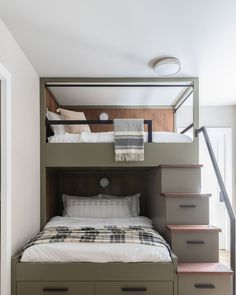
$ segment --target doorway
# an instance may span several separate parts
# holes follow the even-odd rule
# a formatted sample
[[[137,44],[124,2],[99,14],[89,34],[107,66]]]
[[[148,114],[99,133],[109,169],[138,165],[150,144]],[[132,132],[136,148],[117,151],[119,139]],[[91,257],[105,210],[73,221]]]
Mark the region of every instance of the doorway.
[[[222,199],[220,190],[215,174],[206,145],[204,141],[203,137],[200,137],[199,146],[200,158],[200,162],[204,165],[202,169],[202,192],[209,192],[213,195],[210,199],[210,224],[214,225],[222,229],[219,239],[219,248],[223,250],[230,250],[230,241],[229,243],[230,233],[229,222],[228,217],[224,203]],[[232,202],[232,132],[231,128],[207,128],[209,136],[217,162],[219,166],[222,176],[224,182],[231,202]]]

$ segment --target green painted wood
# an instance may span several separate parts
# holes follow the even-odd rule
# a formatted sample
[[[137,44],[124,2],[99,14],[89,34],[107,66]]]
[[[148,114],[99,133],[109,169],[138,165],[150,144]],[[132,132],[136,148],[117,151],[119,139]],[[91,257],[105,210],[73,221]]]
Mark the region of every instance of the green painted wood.
[[[135,294],[155,295],[159,294],[164,295],[173,295],[173,282],[96,282],[95,285],[95,294],[98,295],[108,295]],[[130,291],[128,290],[133,290],[131,289],[135,289],[138,291]],[[140,291],[143,290],[145,291]]]
[[[233,295],[232,280],[232,276],[230,275],[213,275],[205,274],[199,275],[193,274],[195,275],[189,274],[191,275],[178,275],[178,294],[181,295],[202,295],[200,294],[209,295]],[[196,286],[201,287],[199,286],[205,287],[202,285],[210,285],[215,287],[213,288],[196,288]]]
[[[17,263],[16,268],[16,281],[35,281],[33,282],[48,281],[141,281],[139,280],[148,281],[173,281],[174,269],[173,263],[99,263],[28,263]]]
[[[94,283],[92,282],[81,282],[77,283],[73,282],[18,282],[17,285],[17,295],[36,295],[55,294],[76,295],[94,295]]]
[[[115,162],[114,155],[114,147],[113,143],[64,143],[44,144],[45,156],[45,161],[44,166],[47,167],[82,167],[80,166],[89,167],[130,167],[134,167],[157,166],[161,164],[177,164],[198,163],[198,154],[197,156],[198,146],[195,142],[192,143],[145,143],[145,160],[140,162]]]
[[[171,231],[173,232],[168,232],[168,239],[167,239],[171,246],[172,251],[176,254],[180,262],[219,262],[219,232],[215,231],[207,232],[209,231],[201,232],[175,232]],[[205,242],[202,244],[190,244],[189,241],[199,242]]]
[[[184,224],[188,225],[188,224],[192,225],[201,224],[209,224],[209,198],[194,197],[188,198],[190,197],[165,197],[166,215],[166,224]]]

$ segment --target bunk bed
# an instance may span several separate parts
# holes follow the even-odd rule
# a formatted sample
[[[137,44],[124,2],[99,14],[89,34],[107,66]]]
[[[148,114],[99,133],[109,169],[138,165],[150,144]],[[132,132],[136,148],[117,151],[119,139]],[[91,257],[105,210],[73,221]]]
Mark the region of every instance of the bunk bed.
[[[41,81],[41,146],[42,156],[46,166],[55,166],[62,167],[67,165],[76,167],[83,166],[103,166],[122,165],[126,167],[127,163],[121,163],[117,164],[114,159],[113,138],[113,119],[118,118],[136,118],[143,117],[149,129],[146,129],[145,158],[144,163],[132,163],[131,165],[140,166],[147,165],[149,166],[172,163],[198,163],[198,140],[194,135],[195,128],[198,128],[198,78],[156,79],[144,78],[126,79],[116,78],[101,79],[81,78],[77,79],[49,78],[42,78]],[[71,95],[71,89],[76,89],[79,91],[90,88],[94,89],[95,93],[101,88],[112,90],[120,89],[139,91],[146,88],[150,92],[156,89],[161,90],[160,94],[162,95],[163,89],[174,90],[179,94],[178,97],[171,97],[171,99],[166,105],[162,100],[162,105],[152,105],[143,106],[131,105],[103,105],[96,106],[92,105],[68,105],[66,102],[62,104],[57,98],[53,93],[63,90],[62,95]],[[73,122],[69,122],[65,120],[60,122],[47,120],[45,108],[55,113],[58,108],[64,108],[75,111],[82,111],[85,113],[87,120],[77,120]],[[70,134],[55,136],[54,137],[49,127],[54,124],[62,124],[66,126],[71,123],[76,124],[89,124],[92,133]],[[188,100],[191,95],[192,103],[192,120],[179,132],[177,132],[177,118],[181,117],[181,111]],[[109,120],[98,120],[99,114],[104,111],[109,114]],[[192,139],[185,133],[191,130]],[[68,94],[65,92],[68,88]]]
[[[140,216],[145,216],[162,235],[168,238],[158,225],[157,218],[162,218],[156,203],[157,193],[161,186],[167,190],[169,185],[172,190],[179,189],[180,182],[186,190],[194,187],[199,190],[200,176],[198,162],[198,139],[193,136],[192,140],[179,141],[175,142],[162,141],[154,142],[155,132],[167,132],[176,133],[177,129],[176,121],[176,113],[183,105],[188,97],[188,93],[184,91],[176,104],[168,108],[155,108],[163,114],[171,113],[171,120],[166,123],[171,125],[170,129],[155,130],[157,116],[144,118],[147,127],[146,131],[147,141],[144,145],[144,161],[130,162],[115,162],[114,157],[113,139],[111,138],[107,141],[74,141],[70,143],[64,140],[52,144],[50,125],[86,124],[92,125],[102,125],[104,129],[94,129],[94,132],[113,132],[108,127],[112,127],[113,119],[104,121],[93,118],[73,121],[63,120],[59,122],[46,119],[46,109],[56,112],[57,108],[64,107],[68,109],[78,110],[80,108],[58,104],[48,91],[49,87],[103,87],[107,85],[111,87],[154,87],[165,88],[182,87],[186,90],[190,88],[193,101],[193,120],[190,125],[184,126],[179,137],[187,139],[184,135],[187,131],[198,129],[198,78],[153,79],[145,78],[111,79],[73,78],[42,78],[40,86],[41,149],[41,230],[48,228],[54,217],[63,215],[63,204],[62,195],[81,196],[88,198],[99,194],[114,195],[119,198],[140,193]],[[13,257],[12,270],[12,295],[45,294],[54,294],[61,293],[73,295],[78,294],[88,295],[113,294],[143,294],[153,295],[159,293],[165,295],[177,295],[177,266],[178,258],[170,251],[170,259],[161,261],[147,261],[143,260],[134,262],[112,261],[104,263],[84,261],[38,261],[35,257],[31,260],[23,259],[22,253]],[[101,186],[100,182],[103,178],[108,179],[111,185]],[[103,107],[95,111],[108,110],[109,106]],[[173,173],[180,169],[177,177]]]

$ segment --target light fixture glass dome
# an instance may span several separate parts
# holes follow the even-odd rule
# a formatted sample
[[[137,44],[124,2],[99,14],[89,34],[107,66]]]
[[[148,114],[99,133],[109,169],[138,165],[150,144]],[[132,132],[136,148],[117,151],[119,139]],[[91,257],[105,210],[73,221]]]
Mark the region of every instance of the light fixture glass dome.
[[[179,72],[181,68],[181,66],[180,62],[177,58],[171,57],[166,57],[168,58],[163,58],[156,61],[153,67],[154,70],[157,75],[162,76],[168,76],[173,75]]]

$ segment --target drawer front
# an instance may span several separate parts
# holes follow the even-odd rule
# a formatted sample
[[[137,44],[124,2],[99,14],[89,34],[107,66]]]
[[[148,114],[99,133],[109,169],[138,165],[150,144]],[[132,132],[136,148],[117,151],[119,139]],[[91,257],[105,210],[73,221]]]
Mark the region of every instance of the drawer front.
[[[80,283],[72,282],[18,282],[17,285],[17,295],[55,295],[61,294],[62,295],[93,295],[94,287],[94,286],[93,282],[78,282]]]
[[[96,283],[95,284],[95,295],[126,295],[131,294],[136,295],[140,294],[141,295],[173,295],[173,283],[171,282],[98,282]]]
[[[201,224],[209,224],[209,198],[193,197],[166,197],[166,224],[184,224],[188,225]]]
[[[172,250],[178,258],[180,262],[218,262],[219,256],[218,250],[219,248],[219,243],[218,232],[214,232],[208,233],[210,232],[185,233],[179,232],[177,233],[172,233],[171,238],[171,242]]]
[[[179,276],[178,277],[178,294],[183,295],[232,295],[232,276],[226,275],[181,275]]]
[[[169,168],[165,169],[165,168],[161,170],[161,191],[164,192],[200,192],[201,190],[201,172],[200,168],[185,168],[181,169],[175,168]]]

